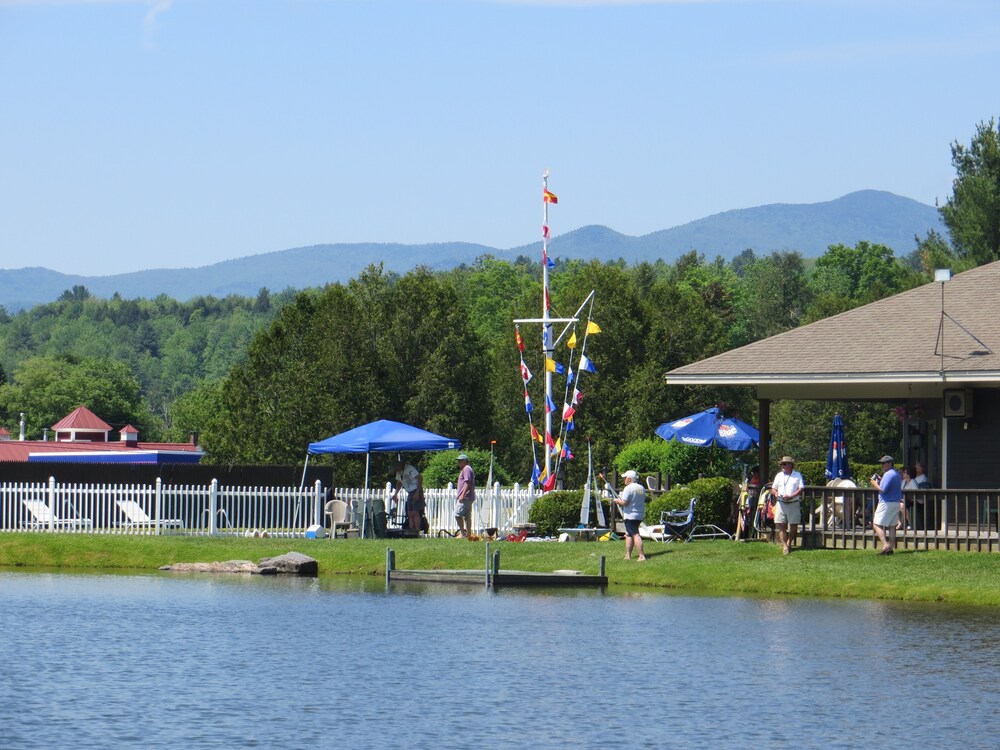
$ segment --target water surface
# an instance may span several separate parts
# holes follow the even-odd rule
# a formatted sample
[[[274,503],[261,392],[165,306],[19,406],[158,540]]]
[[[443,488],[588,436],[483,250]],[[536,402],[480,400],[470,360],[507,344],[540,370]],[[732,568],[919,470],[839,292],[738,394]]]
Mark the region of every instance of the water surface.
[[[295,579],[248,576],[92,575],[0,572],[0,746],[7,748],[272,748],[360,747],[717,748],[854,748],[864,744],[947,744],[968,748],[995,748],[1000,722],[994,705],[1000,650],[1000,627],[995,609],[876,602],[679,596],[647,591],[501,591],[422,584],[395,584],[387,593],[380,578]]]

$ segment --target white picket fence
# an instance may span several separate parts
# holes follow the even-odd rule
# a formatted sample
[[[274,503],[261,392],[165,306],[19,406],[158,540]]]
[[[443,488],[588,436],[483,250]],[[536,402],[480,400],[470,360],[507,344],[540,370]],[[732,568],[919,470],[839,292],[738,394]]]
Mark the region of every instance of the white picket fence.
[[[405,522],[404,508],[405,492],[401,492],[395,513],[391,501],[391,485],[376,489],[350,488],[324,489],[319,481],[306,488],[220,486],[216,479],[208,485],[165,485],[158,478],[154,484],[94,484],[60,483],[51,477],[47,482],[0,483],[0,530],[68,533],[218,535],[265,535],[273,537],[304,537],[310,525],[327,526],[324,503],[334,497],[348,502],[348,520],[357,528],[367,527],[376,512],[387,511],[390,528]],[[502,534],[510,533],[517,524],[525,523],[535,496],[532,488],[503,488],[498,484],[491,488],[479,488],[473,518],[474,529],[494,527]],[[430,534],[458,529],[454,518],[455,488],[425,490]],[[369,510],[368,522],[364,522],[365,507]]]

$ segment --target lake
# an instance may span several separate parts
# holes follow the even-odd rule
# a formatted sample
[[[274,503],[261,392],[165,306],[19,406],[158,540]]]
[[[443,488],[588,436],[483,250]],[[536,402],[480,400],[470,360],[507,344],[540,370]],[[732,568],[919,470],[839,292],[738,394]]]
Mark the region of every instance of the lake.
[[[995,698],[1000,656],[1000,613],[996,609],[862,601],[678,596],[643,589],[500,591],[421,584],[394,584],[388,593],[381,578],[292,579],[254,576],[132,575],[0,572],[0,745],[4,748],[382,748],[593,748],[851,748],[897,743],[995,749],[1000,726]]]

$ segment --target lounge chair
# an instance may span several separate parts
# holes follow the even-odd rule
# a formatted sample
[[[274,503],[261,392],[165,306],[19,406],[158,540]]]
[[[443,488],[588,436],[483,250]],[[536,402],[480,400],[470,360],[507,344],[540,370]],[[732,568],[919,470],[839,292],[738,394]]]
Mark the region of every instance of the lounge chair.
[[[688,509],[679,511],[662,511],[661,516],[662,533],[661,541],[671,542],[675,540],[687,542],[697,538],[721,538],[732,539],[732,535],[714,524],[695,524],[695,509],[698,497],[692,497]]]
[[[116,500],[116,504],[122,512],[126,519],[121,526],[127,529],[136,528],[155,528],[158,520],[150,518],[137,501],[133,500]],[[159,528],[180,528],[184,526],[184,521],[177,519],[163,519],[159,521]]]
[[[92,529],[93,525],[91,519],[72,518],[57,518],[45,501],[39,499],[31,500],[22,498],[22,502],[32,518],[27,527],[31,529]]]

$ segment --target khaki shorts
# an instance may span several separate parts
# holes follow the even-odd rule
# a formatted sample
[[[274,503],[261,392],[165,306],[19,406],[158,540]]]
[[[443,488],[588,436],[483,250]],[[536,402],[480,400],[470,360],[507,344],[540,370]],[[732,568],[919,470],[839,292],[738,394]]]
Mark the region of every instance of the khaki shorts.
[[[775,524],[801,524],[801,502],[797,500],[790,502],[785,502],[778,500],[775,510],[774,517]]]
[[[900,503],[896,502],[879,502],[876,508],[873,519],[873,524],[885,527],[896,526],[900,513]]]

